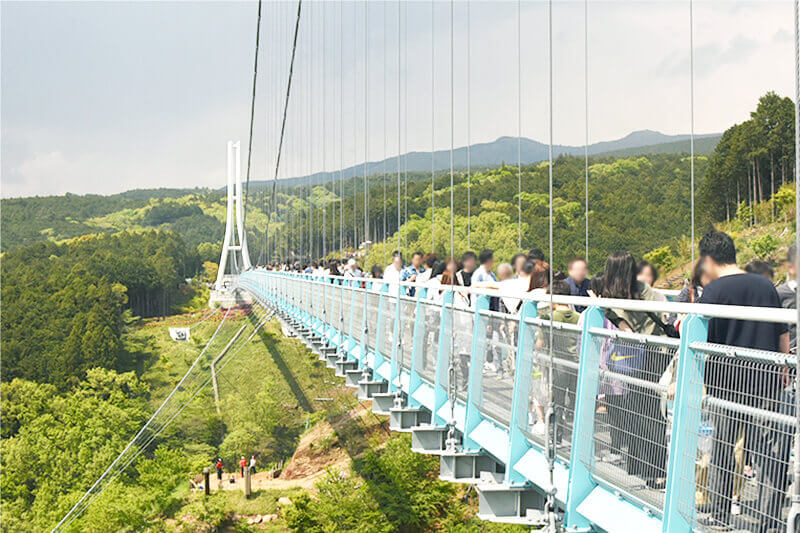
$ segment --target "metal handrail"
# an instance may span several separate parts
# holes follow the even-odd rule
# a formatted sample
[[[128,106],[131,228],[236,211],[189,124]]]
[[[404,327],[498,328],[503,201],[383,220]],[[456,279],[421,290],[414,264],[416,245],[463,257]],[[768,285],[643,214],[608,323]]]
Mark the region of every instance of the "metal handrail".
[[[639,300],[553,295],[552,299],[553,303],[585,307],[595,306],[607,309],[620,309],[628,311],[650,312],[682,315],[695,314],[710,318],[718,318],[789,324],[795,324],[797,319],[796,311],[789,309],[695,303],[686,303],[652,300]],[[386,281],[378,278],[355,278],[339,276],[314,277],[310,275],[254,269],[247,272],[252,272],[300,278],[312,283],[324,283],[328,280],[366,281],[398,287],[421,288],[433,289],[445,291],[451,289],[449,285],[433,286],[422,283]],[[552,295],[539,295],[513,293],[500,288],[452,286],[452,290],[463,293],[538,302],[549,303]]]

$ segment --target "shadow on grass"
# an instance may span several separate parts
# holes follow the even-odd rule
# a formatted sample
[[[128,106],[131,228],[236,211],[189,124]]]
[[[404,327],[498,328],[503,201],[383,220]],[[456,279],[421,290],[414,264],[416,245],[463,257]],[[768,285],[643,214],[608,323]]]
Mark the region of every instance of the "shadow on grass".
[[[368,457],[369,451],[374,451],[385,442],[390,434],[387,418],[372,413],[368,402],[362,402],[355,399],[350,390],[343,391],[340,386],[333,385],[328,395],[334,399],[334,405],[329,404],[324,407],[324,418],[335,430],[338,442],[350,459],[352,471],[363,479],[367,490],[383,515],[397,526],[398,531],[420,531],[424,529],[429,518],[419,513],[414,504],[415,498],[395,477],[397,473],[380,462]],[[313,412],[313,408],[277,348],[275,338],[261,329],[259,334],[267,349],[300,403],[307,412]],[[251,321],[258,320],[251,314]]]
[[[292,392],[301,408],[309,413],[315,412],[314,408],[294,375],[283,357],[275,346],[275,340],[262,328],[257,332],[260,338],[278,369]],[[258,323],[259,319],[252,312],[247,316],[254,326]]]

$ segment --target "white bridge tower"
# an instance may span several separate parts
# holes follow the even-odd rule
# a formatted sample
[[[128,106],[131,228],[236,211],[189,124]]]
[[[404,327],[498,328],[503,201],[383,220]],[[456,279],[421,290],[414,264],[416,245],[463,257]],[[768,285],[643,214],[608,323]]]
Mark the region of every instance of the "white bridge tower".
[[[247,235],[243,222],[244,215],[243,192],[241,177],[240,142],[227,141],[227,214],[225,231],[217,278],[210,302],[212,306],[217,302],[224,304],[233,303],[242,299],[234,293],[236,277],[243,271],[250,269],[251,265],[247,243]]]

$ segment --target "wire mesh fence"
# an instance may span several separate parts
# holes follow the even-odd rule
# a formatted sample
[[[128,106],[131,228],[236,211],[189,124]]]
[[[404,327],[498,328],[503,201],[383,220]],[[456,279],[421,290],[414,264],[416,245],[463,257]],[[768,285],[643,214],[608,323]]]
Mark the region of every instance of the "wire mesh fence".
[[[441,327],[441,306],[429,301],[420,301],[418,312],[422,314],[421,331],[416,333],[420,338],[419,352],[415,361],[415,369],[421,378],[431,384],[435,382],[436,369]]]
[[[474,327],[474,311],[467,309],[461,309],[457,307],[452,307],[447,311],[452,314],[453,340],[453,347],[452,354],[455,359],[454,364],[454,374],[456,398],[466,402],[469,379],[469,374],[472,346],[472,339]]]
[[[697,444],[683,460],[695,463],[694,480],[682,479],[696,486],[693,504],[679,511],[698,529],[710,524],[720,528],[750,531],[785,531],[789,502],[787,495],[793,439],[797,430],[794,415],[795,399],[794,395],[795,363],[782,354],[701,343],[693,345],[696,361],[705,360],[705,378],[701,384],[697,379],[692,385],[705,392],[702,403],[690,409],[681,427],[688,428]]]
[[[397,301],[396,296],[385,292],[381,310],[381,338],[377,340],[377,344],[382,355],[387,358],[391,357],[393,353],[393,346],[396,341],[395,330],[395,325],[397,309]]]
[[[501,423],[508,425],[510,420],[517,351],[516,343],[519,324],[519,319],[510,315],[503,315],[495,314],[486,318],[485,325],[481,332],[485,334],[485,349],[482,370],[482,392],[478,397],[477,407],[486,415]]]
[[[334,303],[334,285],[327,283],[322,283],[320,284],[324,302],[322,319],[325,324],[330,325],[332,324]]]
[[[411,297],[401,296],[400,301],[400,329],[401,343],[398,355],[399,359],[399,368],[410,369],[412,359],[414,351],[414,341],[417,301]]]
[[[378,322],[381,304],[381,293],[370,290],[366,294],[366,343],[369,350],[375,352],[377,345]]]
[[[563,458],[569,459],[571,454],[571,443],[577,391],[579,345],[581,340],[581,328],[574,324],[554,322],[552,336],[552,362],[550,355],[550,323],[548,319],[527,319],[525,325],[527,337],[531,342],[532,372],[528,398],[528,419],[519,421],[525,434],[533,441],[543,446],[546,436],[546,420],[544,415],[549,401],[549,391],[550,375],[552,372],[553,400],[555,413],[556,453]]]
[[[595,412],[594,434],[582,436],[594,440],[594,455],[587,464],[594,475],[658,512],[663,511],[666,480],[669,431],[667,405],[668,386],[660,382],[668,366],[676,364],[678,345],[677,339],[628,334],[619,331],[604,329],[592,329],[591,351],[597,354],[600,371],[600,383]]]
[[[350,290],[353,292],[351,300],[351,312],[350,335],[356,343],[361,343],[363,336],[363,324],[365,304],[365,292],[360,290]]]
[[[343,296],[341,287],[337,285],[332,285],[330,289],[331,295],[332,309],[329,323],[330,323],[333,328],[340,329],[342,328],[342,323],[343,317],[342,313],[343,305]]]
[[[620,331],[606,321],[603,328],[592,328],[583,343],[581,326],[555,321],[552,326],[547,318],[526,319],[522,326],[516,316],[446,305],[405,295],[400,297],[331,284],[316,293],[322,298],[324,312],[333,326],[340,327],[338,319],[345,316],[344,327],[359,342],[366,322],[369,349],[382,349],[387,358],[396,351],[400,368],[410,369],[412,362],[422,380],[435,383],[440,344],[446,356],[440,363],[449,366],[453,357],[454,386],[447,388],[463,401],[467,399],[471,359],[480,364],[480,390],[472,391],[479,412],[503,426],[510,423],[515,374],[520,357],[531,357],[531,387],[527,394],[528,419],[518,420],[519,428],[532,442],[544,446],[546,431],[544,412],[553,394],[556,452],[565,462],[581,460],[596,481],[612,488],[624,498],[650,509],[656,515],[663,514],[670,445],[677,437],[690,439],[691,449],[675,459],[680,468],[680,486],[694,488],[692,497],[683,499],[679,511],[695,530],[778,531],[786,529],[793,440],[797,432],[794,389],[796,361],[794,356],[695,342],[689,352],[706,373],[685,387],[695,390],[699,398],[679,424],[673,424],[673,404],[676,394],[679,340]],[[578,390],[578,370],[581,360],[599,374],[598,390],[585,414],[593,419],[592,431],[579,435],[575,442],[591,442],[592,446],[580,446],[580,458],[571,448]],[[275,285],[297,303],[315,297],[301,294],[297,281]],[[526,353],[518,353],[519,327],[526,328]],[[442,338],[443,311],[452,329]],[[379,316],[381,336],[377,338]]]

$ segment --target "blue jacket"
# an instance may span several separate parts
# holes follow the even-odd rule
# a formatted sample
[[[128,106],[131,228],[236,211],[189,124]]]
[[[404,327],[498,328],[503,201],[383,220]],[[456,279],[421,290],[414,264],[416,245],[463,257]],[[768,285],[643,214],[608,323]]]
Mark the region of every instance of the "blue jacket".
[[[569,284],[570,288],[570,294],[573,296],[589,296],[588,290],[590,286],[590,282],[588,278],[583,281],[579,286],[577,282],[570,277],[567,277],[565,281]],[[575,306],[575,310],[578,312],[583,312],[586,308],[586,306]]]

